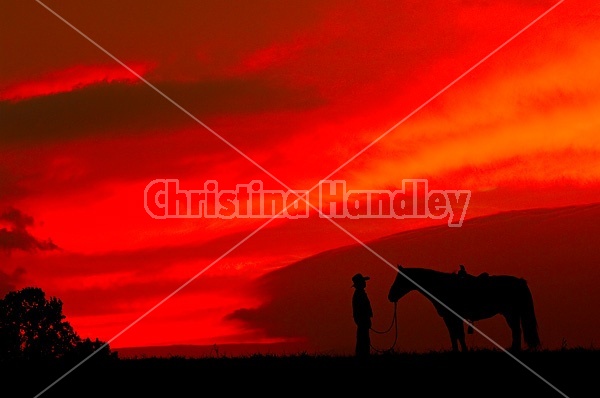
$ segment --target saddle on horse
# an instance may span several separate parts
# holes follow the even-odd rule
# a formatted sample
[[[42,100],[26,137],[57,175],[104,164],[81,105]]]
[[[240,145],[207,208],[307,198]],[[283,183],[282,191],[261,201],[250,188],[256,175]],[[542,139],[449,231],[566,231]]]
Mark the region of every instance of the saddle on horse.
[[[466,294],[470,296],[475,294],[478,289],[479,291],[482,282],[486,280],[489,276],[488,272],[483,272],[477,276],[469,274],[466,270],[463,264],[458,265],[460,268],[457,275],[460,279],[460,283],[462,284],[462,288],[466,289]],[[474,331],[472,326],[468,325],[467,334],[473,334]],[[471,324],[475,324],[473,320],[466,318]]]

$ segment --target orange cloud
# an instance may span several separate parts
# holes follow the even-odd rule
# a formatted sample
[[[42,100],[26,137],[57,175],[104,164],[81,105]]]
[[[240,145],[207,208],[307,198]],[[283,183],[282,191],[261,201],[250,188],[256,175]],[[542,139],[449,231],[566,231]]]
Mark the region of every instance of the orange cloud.
[[[477,170],[477,178],[464,177],[466,182],[483,181],[482,173],[487,172],[494,174],[488,178],[498,184],[518,178],[531,180],[550,181],[566,178],[584,182],[600,181],[600,173],[597,160],[600,151],[600,141],[597,133],[600,128],[600,115],[597,111],[600,105],[600,77],[596,72],[600,67],[600,60],[595,56],[600,50],[598,35],[585,38],[580,30],[568,38],[553,36],[547,37],[542,45],[535,39],[526,40],[525,44],[495,55],[495,60],[489,59],[489,66],[479,66],[482,70],[464,78],[427,108],[389,134],[367,153],[363,168],[353,170],[356,184],[364,186],[380,186],[394,183],[402,178],[423,178],[439,176],[461,169]],[[497,169],[493,166],[511,159],[519,159],[520,166]],[[373,135],[369,130],[364,136]]]

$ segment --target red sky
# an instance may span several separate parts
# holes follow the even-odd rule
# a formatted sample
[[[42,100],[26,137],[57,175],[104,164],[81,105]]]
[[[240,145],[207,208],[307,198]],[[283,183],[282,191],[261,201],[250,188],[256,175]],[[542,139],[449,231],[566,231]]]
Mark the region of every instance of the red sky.
[[[144,188],[153,179],[176,178],[188,189],[200,189],[206,180],[216,180],[227,189],[259,179],[270,189],[283,189],[278,183],[36,2],[11,1],[4,7],[0,45],[0,202],[1,292],[34,285],[63,300],[65,315],[79,334],[109,340],[264,223],[266,219],[152,219],[144,209]],[[89,2],[47,0],[46,5],[292,189],[309,189],[555,4],[551,1],[466,2],[430,1],[374,2],[251,2],[233,5],[217,2]],[[597,2],[567,0],[331,177],[346,180],[351,189],[369,190],[399,188],[403,179],[428,179],[431,189],[466,189],[472,192],[466,219],[508,211],[590,204],[600,201],[600,29],[600,7]],[[321,252],[355,242],[329,222],[313,214],[307,220],[276,220],[217,262],[178,293],[111,343],[113,347],[182,344],[282,342],[308,339],[318,328],[289,333],[282,314],[265,311],[261,321],[232,316],[242,310],[276,306],[286,295],[256,293],[256,278]],[[432,220],[336,220],[360,239],[368,240],[427,225],[445,223]],[[325,287],[316,268],[294,280],[308,296],[315,286]],[[593,343],[593,331],[567,329],[571,340],[585,345]],[[414,346],[437,348],[447,342],[421,339]],[[328,318],[336,325],[347,323],[350,312]],[[345,350],[326,338],[321,349]],[[570,310],[564,308],[556,317],[567,324]],[[538,278],[561,278],[557,273],[533,273]],[[573,248],[563,245],[565,259]],[[344,284],[352,275],[339,273]]]

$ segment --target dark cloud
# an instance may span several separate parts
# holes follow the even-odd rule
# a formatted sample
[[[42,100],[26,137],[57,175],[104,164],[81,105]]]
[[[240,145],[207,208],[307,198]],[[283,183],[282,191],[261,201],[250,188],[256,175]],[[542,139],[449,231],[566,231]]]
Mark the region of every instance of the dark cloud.
[[[7,222],[13,225],[15,229],[22,230],[30,226],[32,226],[34,221],[32,217],[23,213],[19,210],[14,208],[10,208],[6,210],[5,209],[4,213],[0,214],[0,220]]]
[[[104,136],[111,135],[161,129],[173,130],[185,126],[192,126],[196,123],[187,115],[145,84],[115,84],[94,85],[74,91],[16,102],[0,102],[0,116],[3,126],[2,142],[50,142],[100,134]],[[273,84],[263,80],[247,80],[236,79],[190,83],[169,83],[155,84],[160,90],[202,121],[212,116],[259,113],[268,111],[311,108],[319,105],[323,102],[316,93],[304,88],[294,89]]]
[[[11,272],[5,272],[0,269],[0,299],[9,292],[13,291],[17,288],[17,284],[21,281],[23,274],[25,274],[25,270],[20,267]]]
[[[9,252],[13,250],[21,250],[29,252],[39,250],[56,250],[60,248],[53,243],[51,239],[45,240],[41,240],[31,235],[27,229],[28,227],[33,226],[34,221],[33,217],[29,216],[14,208],[9,208],[0,214],[0,224],[9,225],[0,229],[0,249]]]

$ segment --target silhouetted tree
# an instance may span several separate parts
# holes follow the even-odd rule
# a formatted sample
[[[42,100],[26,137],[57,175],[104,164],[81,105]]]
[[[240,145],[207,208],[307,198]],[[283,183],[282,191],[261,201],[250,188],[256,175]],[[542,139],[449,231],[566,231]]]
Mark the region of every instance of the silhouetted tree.
[[[0,359],[58,359],[67,357],[71,358],[88,355],[105,344],[97,339],[93,341],[89,338],[82,340],[65,319],[62,310],[62,301],[54,296],[47,299],[42,289],[35,287],[27,287],[21,290],[8,293],[0,302]],[[103,356],[111,355],[109,347],[105,347]]]

